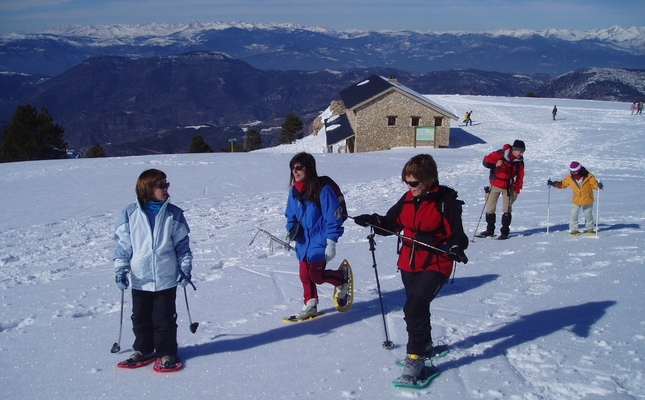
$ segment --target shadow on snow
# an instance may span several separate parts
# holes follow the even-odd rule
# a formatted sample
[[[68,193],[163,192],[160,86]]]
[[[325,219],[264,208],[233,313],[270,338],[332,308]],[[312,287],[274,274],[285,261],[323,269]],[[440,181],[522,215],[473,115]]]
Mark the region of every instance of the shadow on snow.
[[[638,224],[614,224],[612,225],[600,223],[598,226],[598,231],[600,235],[602,232],[619,230],[626,229],[638,230],[642,227]],[[537,234],[546,233],[546,228],[543,227],[528,229],[527,230],[511,232],[517,235],[527,236],[531,236]],[[557,224],[549,227],[549,232],[560,232],[569,230],[569,224]]]
[[[483,144],[487,142],[461,128],[450,128],[450,139],[449,148],[459,148],[477,144]]]
[[[547,336],[557,331],[566,329],[579,337],[588,337],[592,326],[604,316],[608,308],[616,304],[616,301],[601,301],[599,302],[591,302],[579,305],[541,311],[521,317],[516,321],[507,324],[493,331],[485,331],[451,345],[453,349],[465,349],[477,344],[491,342],[498,342],[484,350],[481,354],[472,354],[440,364],[442,370],[456,369],[474,362],[492,358],[501,355],[506,355],[510,348]]]
[[[306,335],[320,335],[327,334],[346,325],[350,325],[368,318],[382,315],[377,290],[373,290],[375,298],[369,301],[355,302],[351,310],[346,313],[338,313],[332,308],[323,310],[327,315],[314,320],[298,323],[286,324],[281,327],[254,334],[224,334],[216,336],[212,342],[194,345],[181,348],[181,357],[185,360],[196,357],[225,352],[242,351],[276,342],[287,340]],[[446,284],[439,296],[446,296],[458,294],[484,285],[496,279],[500,276],[490,274],[474,277],[455,278],[455,285]],[[388,292],[382,292],[384,306],[386,313],[401,310],[405,302],[405,293],[403,288]]]

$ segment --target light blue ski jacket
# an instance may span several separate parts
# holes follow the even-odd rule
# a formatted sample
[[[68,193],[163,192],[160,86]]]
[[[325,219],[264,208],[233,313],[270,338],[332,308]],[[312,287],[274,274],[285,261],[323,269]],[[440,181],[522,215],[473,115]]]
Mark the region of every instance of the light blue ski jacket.
[[[114,267],[117,274],[125,270],[131,270],[130,277],[132,288],[140,290],[153,292],[165,290],[176,286],[179,274],[179,267],[189,276],[192,269],[192,255],[189,244],[189,228],[181,209],[167,201],[162,206],[155,218],[154,231],[142,206],[137,202],[129,205],[120,214],[115,225],[115,235]]]
[[[301,225],[302,233],[296,237],[296,255],[301,262],[306,258],[309,263],[325,261],[325,251],[327,244],[327,239],[337,242],[344,232],[342,216],[340,210],[340,205],[337,195],[329,185],[324,185],[321,190],[320,197],[320,206],[316,201],[300,200],[296,189],[292,187],[289,193],[285,213],[287,220],[286,228],[289,232],[297,222]]]

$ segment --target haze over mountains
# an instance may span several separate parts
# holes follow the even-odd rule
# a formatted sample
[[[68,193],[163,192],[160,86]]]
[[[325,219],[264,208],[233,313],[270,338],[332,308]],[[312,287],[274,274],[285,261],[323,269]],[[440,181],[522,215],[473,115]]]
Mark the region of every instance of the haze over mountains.
[[[645,45],[645,28],[614,28],[584,32],[571,30],[471,32],[336,32],[325,28],[278,24],[208,23],[97,26],[64,26],[28,34],[0,35],[0,128],[8,124],[17,106],[26,104],[48,108],[55,120],[66,128],[65,137],[71,148],[80,152],[96,143],[103,145],[110,155],[124,155],[186,152],[192,136],[199,134],[216,150],[227,146],[232,137],[242,142],[245,127],[268,128],[279,126],[287,114],[296,113],[308,124],[339,96],[339,91],[374,73],[385,76],[396,75],[401,83],[423,94],[455,94],[509,96],[524,96],[531,92],[542,97],[560,97],[633,102],[645,98],[645,69]],[[264,146],[277,145],[277,137],[266,130]]]

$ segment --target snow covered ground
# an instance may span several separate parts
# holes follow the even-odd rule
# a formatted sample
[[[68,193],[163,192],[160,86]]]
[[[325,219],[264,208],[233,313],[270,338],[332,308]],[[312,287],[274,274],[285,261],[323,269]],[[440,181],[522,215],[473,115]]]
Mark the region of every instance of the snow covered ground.
[[[0,164],[0,389],[5,399],[79,398],[356,399],[422,398],[443,399],[645,399],[645,366],[645,201],[645,116],[632,116],[627,103],[542,99],[434,95],[428,97],[459,116],[472,109],[473,126],[452,128],[452,149],[404,148],[361,154],[323,154],[324,134],[303,139],[299,144],[244,154],[195,154]],[[488,171],[481,166],[482,156],[516,139],[527,142],[525,187],[514,207],[511,240],[476,239],[466,252],[471,262],[457,267],[453,285],[447,285],[432,304],[434,340],[450,344],[452,353],[436,362],[442,373],[427,389],[419,391],[395,389],[389,383],[401,373],[394,361],[404,357],[406,338],[402,309],[405,299],[395,265],[396,239],[378,237],[375,255],[385,308],[388,336],[397,345],[391,351],[381,348],[386,336],[366,230],[348,221],[332,269],[346,257],[353,267],[356,287],[354,308],[341,314],[332,309],[332,286],[320,286],[322,318],[301,324],[284,324],[281,318],[301,308],[301,291],[295,256],[277,246],[271,255],[267,237],[261,234],[250,244],[259,227],[284,237],[284,211],[289,176],[288,163],[295,151],[305,150],[316,153],[319,173],[332,176],[344,189],[350,214],[385,212],[406,189],[399,179],[401,167],[411,156],[427,151],[438,161],[441,183],[454,187],[466,203],[463,216],[465,230],[471,238],[482,210]],[[177,294],[180,355],[186,364],[183,372],[156,375],[150,367],[134,370],[115,369],[115,364],[131,353],[130,298],[127,292],[120,354],[109,353],[119,334],[120,294],[114,284],[111,261],[113,223],[118,212],[134,199],[134,184],[141,171],[154,167],[168,173],[171,201],[184,209],[191,231],[196,291],[187,290],[191,316],[200,326],[192,335],[182,291]],[[562,180],[572,159],[581,162],[605,184],[599,199],[599,236],[567,236],[571,190],[547,189],[546,179]],[[557,122],[550,119],[554,103],[559,109]]]

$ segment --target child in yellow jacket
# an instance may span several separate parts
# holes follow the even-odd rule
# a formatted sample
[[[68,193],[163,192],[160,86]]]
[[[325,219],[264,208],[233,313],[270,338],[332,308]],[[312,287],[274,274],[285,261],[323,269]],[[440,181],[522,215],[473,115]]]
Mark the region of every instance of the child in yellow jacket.
[[[592,213],[594,199],[593,190],[603,190],[603,185],[598,180],[577,161],[573,161],[570,165],[570,174],[561,181],[554,182],[549,179],[547,185],[560,189],[571,187],[573,192],[571,215],[569,225],[570,231],[570,235],[578,235],[582,233],[578,229],[578,216],[581,208],[584,214],[586,230],[586,234],[595,234],[596,225]]]

